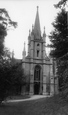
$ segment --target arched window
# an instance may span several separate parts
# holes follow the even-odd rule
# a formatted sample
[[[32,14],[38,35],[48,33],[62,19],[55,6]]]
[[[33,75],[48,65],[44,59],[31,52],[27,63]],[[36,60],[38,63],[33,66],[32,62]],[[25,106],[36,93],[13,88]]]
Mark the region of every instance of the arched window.
[[[34,79],[39,81],[40,79],[40,70],[41,70],[40,66],[36,65],[38,66],[35,67],[34,76],[35,74]]]

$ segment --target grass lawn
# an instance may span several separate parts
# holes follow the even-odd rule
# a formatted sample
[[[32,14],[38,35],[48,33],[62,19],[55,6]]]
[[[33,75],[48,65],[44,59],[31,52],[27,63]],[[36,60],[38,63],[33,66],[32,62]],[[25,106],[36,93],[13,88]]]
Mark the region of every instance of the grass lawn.
[[[65,102],[65,99],[60,98],[62,97],[56,96],[55,97],[47,98],[39,99],[31,101],[20,102],[12,103],[8,103],[4,105],[1,105],[0,108],[0,115],[68,115],[68,101],[66,100]]]

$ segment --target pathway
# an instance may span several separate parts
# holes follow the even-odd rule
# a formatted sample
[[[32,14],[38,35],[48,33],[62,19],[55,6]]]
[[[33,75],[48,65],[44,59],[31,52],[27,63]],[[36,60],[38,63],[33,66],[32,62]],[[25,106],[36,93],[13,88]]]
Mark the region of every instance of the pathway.
[[[11,100],[3,101],[3,103],[4,103],[8,102],[6,103],[13,102],[18,102],[29,101],[39,99],[49,97],[51,96],[39,95],[34,95],[29,98],[25,99],[23,99]]]

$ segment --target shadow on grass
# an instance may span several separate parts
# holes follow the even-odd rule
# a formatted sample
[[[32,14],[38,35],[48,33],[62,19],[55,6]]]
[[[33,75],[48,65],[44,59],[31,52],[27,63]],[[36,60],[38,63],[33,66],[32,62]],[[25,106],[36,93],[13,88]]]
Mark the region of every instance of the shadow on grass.
[[[9,108],[13,107],[14,104],[12,103],[1,103],[0,106],[0,108]]]

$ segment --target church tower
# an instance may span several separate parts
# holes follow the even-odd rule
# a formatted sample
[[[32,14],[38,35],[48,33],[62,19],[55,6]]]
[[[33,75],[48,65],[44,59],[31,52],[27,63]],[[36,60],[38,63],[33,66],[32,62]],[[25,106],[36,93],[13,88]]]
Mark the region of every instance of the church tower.
[[[29,53],[28,53],[30,57],[30,94],[39,94],[46,93],[46,83],[45,85],[46,80],[45,67],[45,58],[46,54],[45,49],[45,38],[46,40],[45,27],[44,29],[43,38],[41,35],[40,23],[39,16],[38,6],[37,5],[37,10],[35,22],[34,27],[32,25],[32,31],[33,32],[29,33],[29,44],[28,48],[29,46],[28,50],[29,48]],[[43,84],[44,81],[44,86]]]
[[[39,17],[39,11],[38,11],[39,9],[37,5],[37,9],[36,16],[34,26],[32,24],[32,31],[29,30],[28,43],[28,54],[25,58],[26,53],[25,55],[25,48],[23,54],[24,55],[23,64],[24,68],[26,72],[24,72],[28,75],[27,78],[28,76],[29,86],[29,94],[31,95],[44,94],[46,95],[51,93],[49,92],[53,92],[50,94],[54,94],[54,85],[52,81],[51,88],[50,87],[50,80],[53,76],[52,71],[52,66],[53,68],[52,62],[48,56],[47,58],[46,51],[46,39],[45,26],[44,29],[42,37],[41,34],[40,22]]]

